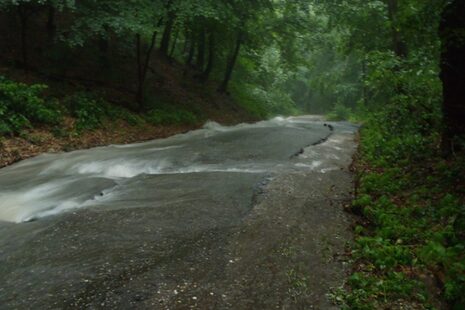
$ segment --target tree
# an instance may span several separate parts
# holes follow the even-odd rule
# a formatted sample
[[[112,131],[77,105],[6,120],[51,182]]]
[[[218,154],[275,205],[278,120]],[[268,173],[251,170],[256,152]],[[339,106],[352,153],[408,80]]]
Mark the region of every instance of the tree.
[[[441,67],[442,71],[441,76],[443,84],[443,106],[444,128],[442,139],[442,151],[447,155],[459,150],[461,145],[457,139],[465,137],[465,37],[465,1],[459,0],[454,0],[447,5],[443,11],[440,29],[440,36],[442,40],[442,44]]]
[[[82,46],[96,38],[103,39],[109,38],[111,35],[115,35],[121,39],[130,37],[133,38],[133,53],[135,60],[137,76],[136,95],[135,97],[141,111],[145,108],[144,101],[145,87],[149,68],[152,58],[157,36],[165,14],[165,6],[162,2],[154,0],[130,1],[92,0],[88,0],[77,3],[71,34],[66,37],[66,41],[72,46]]]

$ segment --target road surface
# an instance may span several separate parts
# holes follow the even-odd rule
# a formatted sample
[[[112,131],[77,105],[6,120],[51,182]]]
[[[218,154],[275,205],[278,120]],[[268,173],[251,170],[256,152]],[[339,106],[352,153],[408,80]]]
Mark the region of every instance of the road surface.
[[[358,128],[347,123],[333,123],[329,126],[315,117],[306,116],[225,127],[209,122],[203,129],[165,139],[124,146],[111,146],[63,154],[43,155],[0,170],[0,309],[337,309],[331,302],[328,294],[343,283],[348,267],[344,259],[345,245],[351,240],[350,227],[352,220],[341,205],[351,199],[352,179],[348,167],[355,149],[354,134]]]

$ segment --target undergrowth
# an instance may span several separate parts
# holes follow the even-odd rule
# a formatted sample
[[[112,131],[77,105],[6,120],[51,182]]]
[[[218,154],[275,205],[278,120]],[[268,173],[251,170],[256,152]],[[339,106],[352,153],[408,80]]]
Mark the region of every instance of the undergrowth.
[[[56,100],[45,100],[42,94],[48,87],[45,85],[28,85],[12,81],[0,76],[0,135],[15,134],[19,134],[22,130],[31,128],[37,124],[41,124],[56,125],[61,121],[63,114]]]
[[[423,135],[414,135],[412,131],[406,131],[405,136],[386,133],[384,125],[380,126],[378,121],[370,120],[361,131],[361,146],[356,165],[358,189],[352,208],[355,213],[361,215],[362,221],[355,229],[356,239],[352,252],[356,267],[348,282],[350,289],[343,294],[343,308],[348,309],[404,309],[406,304],[414,304],[419,309],[430,309],[441,308],[437,301],[441,299],[451,305],[452,309],[465,309],[465,202],[465,181],[462,176],[465,171],[465,154],[459,154],[448,160],[442,159],[437,149],[438,139],[437,134]],[[435,296],[435,290],[440,290],[440,296]]]
[[[101,128],[107,122],[122,120],[130,125],[135,126],[148,123],[154,125],[167,125],[196,124],[203,120],[199,114],[182,107],[165,104],[153,104],[147,113],[137,113],[123,107],[111,104],[104,100],[102,94],[90,92],[77,92],[60,99],[51,97],[45,93],[49,86],[40,84],[29,85],[13,81],[0,76],[0,136],[13,135],[24,137],[31,137],[25,132],[39,126],[48,126],[51,133],[57,137],[65,137],[72,133],[78,134],[85,131],[91,131]],[[74,119],[72,128],[67,128],[63,122],[66,116]]]
[[[326,115],[326,118],[330,121],[347,121],[351,119],[353,114],[352,110],[349,108],[341,104],[336,104],[334,108],[331,112]]]
[[[105,120],[115,120],[119,119],[124,120],[131,125],[136,125],[141,124],[145,121],[142,117],[124,108],[109,104],[109,103],[102,99],[102,97],[92,93],[83,92],[79,92],[64,99],[64,102],[71,116],[73,116],[76,120],[75,128],[78,132],[88,130],[93,130],[101,127]]]
[[[356,238],[352,253],[355,264],[354,271],[348,282],[348,289],[338,298],[345,309],[443,309],[449,306],[453,309],[465,309],[465,178],[465,154],[458,154],[446,159],[442,157],[439,146],[442,120],[440,111],[442,94],[437,63],[415,55],[403,60],[390,53],[377,53],[370,54],[368,64],[370,74],[366,76],[365,83],[368,93],[373,95],[368,99],[372,107],[364,114],[365,121],[360,133],[360,148],[355,163],[357,190],[352,210],[362,218],[355,230]],[[347,111],[337,107],[334,113],[342,117]]]

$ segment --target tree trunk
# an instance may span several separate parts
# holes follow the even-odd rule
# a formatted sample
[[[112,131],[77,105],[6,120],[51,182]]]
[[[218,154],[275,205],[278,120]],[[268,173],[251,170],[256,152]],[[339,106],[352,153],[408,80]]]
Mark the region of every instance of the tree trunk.
[[[179,35],[179,31],[178,29],[175,33],[173,42],[170,53],[169,54],[169,58],[172,59],[177,46],[178,39]]]
[[[449,156],[455,152],[460,150],[460,144],[456,139],[460,137],[465,137],[465,73],[465,18],[465,2],[462,0],[455,0],[445,8],[443,13],[440,28],[440,35],[442,42],[441,69],[441,77],[443,84],[443,106],[444,128],[442,139],[442,150],[445,156]]]
[[[362,62],[362,97],[363,103],[365,106],[366,107],[368,103],[368,92],[367,87],[365,82],[367,75],[367,63],[366,56],[364,56]]]
[[[55,38],[56,31],[55,16],[56,12],[54,7],[51,5],[49,5],[48,10],[47,29],[48,38],[50,42],[54,42],[53,41]]]
[[[201,80],[205,83],[207,81],[208,81],[210,75],[213,69],[215,57],[215,40],[214,33],[210,33],[209,38],[209,42],[208,61],[207,66],[204,72],[203,72]]]
[[[192,65],[193,57],[194,59],[195,49],[195,41],[191,39],[187,39],[186,37],[186,40],[188,40],[189,47],[189,51],[186,58],[184,67],[183,74],[184,77],[188,75],[189,69]]]
[[[98,39],[98,44],[99,56],[98,54],[99,60],[99,65],[104,69],[110,66],[110,62],[109,51],[110,47],[109,40],[107,37],[102,37]]]
[[[167,23],[164,30],[162,38],[160,47],[160,51],[164,56],[168,56],[168,52],[170,44],[171,36],[173,30],[175,18],[173,14],[169,14]]]
[[[189,52],[186,59],[186,66],[191,66],[194,57],[195,51],[195,42],[192,40],[191,39],[190,45]]]
[[[142,78],[142,60],[141,49],[142,51],[141,42],[141,38],[140,34],[136,34],[136,46],[137,66],[137,85],[136,100],[139,105],[140,109],[143,105],[143,96],[144,90]]]
[[[18,5],[18,14],[20,21],[21,28],[20,32],[21,42],[21,47],[22,67],[27,68],[29,64],[28,53],[28,40],[27,36],[28,30],[28,15],[26,7],[25,9],[22,5]]]
[[[139,109],[142,111],[145,107],[144,103],[145,83],[150,62],[153,52],[154,47],[156,42],[157,33],[158,32],[154,31],[148,49],[145,54],[145,58],[143,60],[142,50],[142,46],[141,37],[138,33],[136,36],[137,60],[138,78],[138,83],[137,87],[136,100],[139,105]]]
[[[399,32],[397,23],[398,21],[397,17],[398,13],[398,0],[387,0],[388,8],[388,13],[389,19],[391,23],[392,47],[393,51],[394,51],[395,55],[401,58],[405,58],[408,55],[406,43],[402,39],[400,31]]]
[[[226,93],[228,88],[229,83],[232,77],[233,71],[237,61],[242,43],[242,33],[239,33],[236,42],[235,48],[231,57],[227,64],[227,66],[224,79],[218,90],[218,91],[222,93]]]
[[[189,36],[189,32],[187,29],[184,34],[184,41],[183,52],[182,50],[183,55],[186,55],[187,51],[188,53],[189,43],[189,39],[188,41]]]
[[[203,71],[204,70],[205,62],[205,36],[206,38],[205,32],[205,28],[204,30],[203,26],[199,34],[198,41],[198,48],[196,65],[199,71]]]

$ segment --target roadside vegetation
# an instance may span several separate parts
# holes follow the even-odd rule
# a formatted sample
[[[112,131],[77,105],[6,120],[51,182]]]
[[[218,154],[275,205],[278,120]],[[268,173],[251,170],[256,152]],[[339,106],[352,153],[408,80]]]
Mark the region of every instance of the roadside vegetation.
[[[360,133],[360,148],[353,167],[356,175],[356,196],[350,210],[360,217],[355,229],[355,241],[349,252],[355,266],[346,286],[335,292],[335,297],[343,309],[465,309],[465,206],[464,99],[463,85],[457,88],[457,79],[463,79],[465,69],[456,52],[464,53],[463,34],[465,27],[463,20],[464,6],[461,1],[372,1],[354,1],[329,1],[320,7],[332,19],[333,31],[342,35],[334,50],[344,51],[335,58],[329,68],[346,68],[349,72],[358,66],[359,80],[344,78],[331,89],[339,101],[327,117],[334,120],[355,120],[363,124]],[[353,87],[357,88],[358,100],[349,99],[353,104],[345,104],[345,98],[351,98]],[[332,69],[333,81],[345,75]]]

